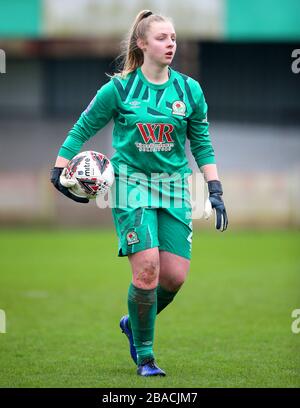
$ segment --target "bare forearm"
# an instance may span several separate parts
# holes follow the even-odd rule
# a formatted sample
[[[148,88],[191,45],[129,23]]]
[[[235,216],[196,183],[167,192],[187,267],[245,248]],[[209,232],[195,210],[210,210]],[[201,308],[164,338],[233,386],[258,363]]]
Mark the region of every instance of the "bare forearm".
[[[200,169],[202,173],[203,171],[204,178],[206,182],[213,180],[219,180],[217,168],[216,164],[205,164],[207,165],[203,165]]]
[[[69,159],[67,159],[61,156],[58,156],[55,163],[55,167],[66,167],[69,161]]]

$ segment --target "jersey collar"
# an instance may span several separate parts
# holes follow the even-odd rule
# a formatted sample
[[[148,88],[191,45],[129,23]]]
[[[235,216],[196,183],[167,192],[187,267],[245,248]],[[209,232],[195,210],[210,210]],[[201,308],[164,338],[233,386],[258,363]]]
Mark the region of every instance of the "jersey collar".
[[[144,75],[140,67],[137,68],[137,73],[140,79],[149,87],[156,90],[160,89],[164,89],[170,85],[173,80],[173,70],[169,67],[168,66],[169,74],[169,79],[165,83],[159,84],[155,84],[151,82],[148,81]]]

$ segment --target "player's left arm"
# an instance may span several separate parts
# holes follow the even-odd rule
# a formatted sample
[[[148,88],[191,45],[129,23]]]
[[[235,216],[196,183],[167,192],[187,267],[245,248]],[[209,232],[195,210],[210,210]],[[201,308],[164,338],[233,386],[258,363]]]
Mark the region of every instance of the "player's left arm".
[[[195,88],[193,94],[195,97],[195,105],[193,111],[188,120],[188,131],[187,136],[190,141],[190,145],[192,153],[201,172],[203,172],[205,180],[207,183],[209,194],[208,198],[205,204],[205,218],[209,218],[213,209],[215,212],[215,225],[217,230],[224,231],[227,229],[228,223],[228,219],[226,209],[222,198],[223,192],[222,185],[219,179],[215,158],[214,150],[211,141],[209,131],[209,123],[207,119],[207,105],[201,88],[199,83],[195,81]]]

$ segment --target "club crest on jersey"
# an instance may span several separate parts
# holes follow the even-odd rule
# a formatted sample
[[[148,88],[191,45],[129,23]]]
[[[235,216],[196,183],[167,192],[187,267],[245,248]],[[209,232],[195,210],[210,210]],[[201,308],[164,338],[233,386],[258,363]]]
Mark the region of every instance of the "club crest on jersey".
[[[140,242],[138,238],[137,233],[135,231],[132,231],[128,232],[126,236],[128,246],[129,245],[130,245]]]
[[[172,105],[172,114],[176,115],[185,116],[186,114],[186,106],[184,102],[180,101],[175,101]]]

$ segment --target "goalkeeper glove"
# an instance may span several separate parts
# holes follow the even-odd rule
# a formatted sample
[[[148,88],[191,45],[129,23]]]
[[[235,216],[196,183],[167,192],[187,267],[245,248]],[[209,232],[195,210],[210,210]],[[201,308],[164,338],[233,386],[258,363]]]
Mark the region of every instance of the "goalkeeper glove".
[[[66,168],[56,167],[54,167],[51,171],[50,176],[50,180],[55,187],[63,194],[69,198],[77,202],[82,203],[88,203],[89,199],[81,197],[79,197],[75,195],[70,192],[69,188],[75,185],[78,182],[74,179],[67,179],[65,173],[66,175]]]
[[[217,180],[208,181],[208,187],[209,195],[205,203],[204,216],[207,220],[211,215],[213,208],[215,213],[215,225],[216,229],[222,231],[222,232],[226,230],[228,225],[228,219],[224,203],[222,197],[221,197],[223,193],[222,188],[221,182]]]

